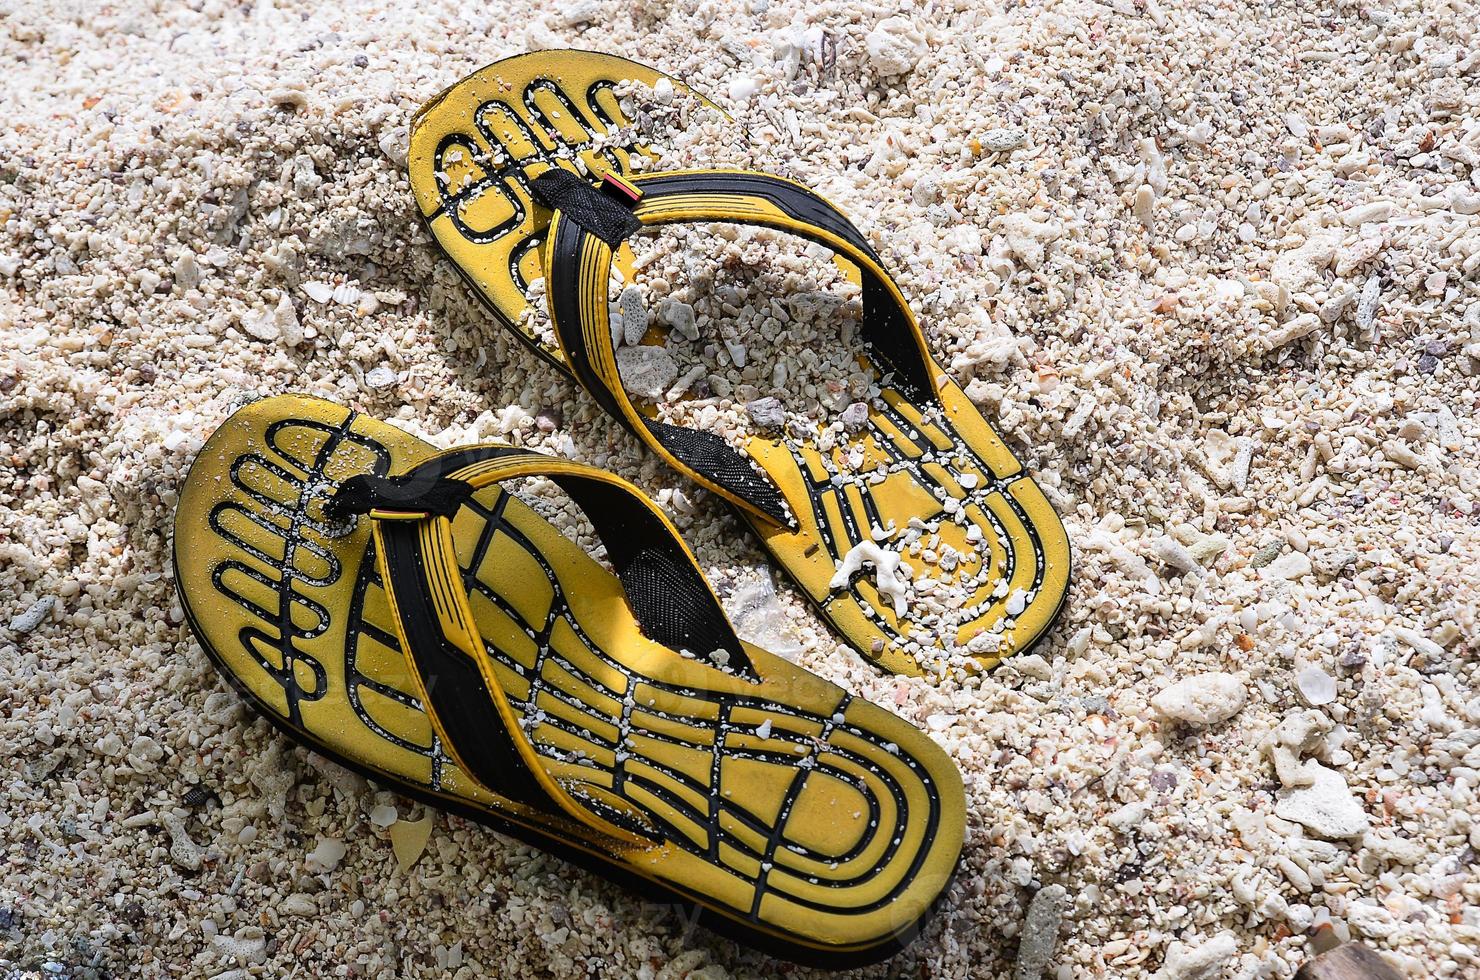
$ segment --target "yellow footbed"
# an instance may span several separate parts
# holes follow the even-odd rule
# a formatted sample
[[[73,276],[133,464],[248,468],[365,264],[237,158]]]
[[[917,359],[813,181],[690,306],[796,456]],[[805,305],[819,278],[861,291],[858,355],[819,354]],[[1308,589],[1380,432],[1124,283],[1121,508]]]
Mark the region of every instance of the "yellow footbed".
[[[640,876],[779,941],[825,952],[865,949],[885,943],[920,920],[953,870],[963,834],[963,793],[954,764],[928,737],[900,719],[763,650],[744,646],[760,680],[754,683],[660,646],[641,635],[613,575],[517,498],[494,487],[478,492],[453,520],[453,542],[492,667],[547,772],[598,818],[631,812],[660,833],[657,845],[621,849],[577,824],[501,797],[460,770],[423,710],[371,552],[370,520],[340,526],[323,516],[323,503],[341,482],[358,473],[400,474],[437,452],[394,427],[313,398],[281,396],[249,404],[221,426],[202,449],[182,489],[175,529],[176,576],[192,625],[217,664],[261,710],[306,743],[408,791],[472,810]]]

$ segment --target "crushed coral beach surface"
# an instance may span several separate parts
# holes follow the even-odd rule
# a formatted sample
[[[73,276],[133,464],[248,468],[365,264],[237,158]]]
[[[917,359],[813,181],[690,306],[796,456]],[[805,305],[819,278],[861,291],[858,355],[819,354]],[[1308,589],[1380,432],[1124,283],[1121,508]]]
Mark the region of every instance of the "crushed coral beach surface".
[[[1480,581],[1480,17],[1464,2],[1249,4],[1179,0],[943,0],[916,6],[768,0],[454,4],[441,1],[19,3],[0,14],[0,608],[0,972],[9,977],[495,976],[709,978],[806,974],[691,928],[680,911],[652,903],[476,825],[428,810],[289,744],[243,706],[190,637],[171,584],[168,536],[180,478],[211,429],[251,396],[296,389],[341,401],[445,446],[495,438],[611,468],[638,483],[674,517],[747,635],[930,731],[963,770],[970,813],[963,862],[937,917],[908,951],[863,976],[1289,978],[1322,938],[1360,938],[1417,977],[1480,974]],[[989,673],[912,679],[883,675],[827,632],[727,509],[659,464],[579,391],[493,324],[420,225],[403,170],[411,114],[449,84],[497,57],[564,45],[634,56],[685,80],[734,116],[670,135],[664,163],[752,165],[808,182],[849,213],[898,278],[940,360],[1025,461],[1066,520],[1076,565],[1063,618],[1041,646]],[[839,383],[812,421],[846,427],[848,406],[869,387],[816,331],[816,356],[748,376],[739,323],[764,321],[773,288],[847,297],[827,263],[743,250],[732,302],[668,298],[652,276],[697,274],[677,251],[659,248],[646,283],[616,297],[619,319],[667,324],[691,344],[629,355],[628,384],[710,399],[669,408],[726,428],[790,425],[807,370]],[[666,86],[627,97],[668,105]]]

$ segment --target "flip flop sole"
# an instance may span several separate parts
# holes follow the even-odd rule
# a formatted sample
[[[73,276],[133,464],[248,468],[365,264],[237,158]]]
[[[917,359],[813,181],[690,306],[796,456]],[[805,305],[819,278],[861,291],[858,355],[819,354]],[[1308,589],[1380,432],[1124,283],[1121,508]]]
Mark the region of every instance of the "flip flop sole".
[[[657,156],[653,148],[641,142],[616,93],[619,84],[630,81],[652,86],[665,77],[677,91],[698,99],[716,112],[723,112],[677,79],[625,58],[593,52],[561,50],[528,53],[497,61],[452,86],[422,108],[413,119],[407,167],[419,212],[437,242],[486,306],[529,347],[556,366],[569,370],[553,334],[540,332],[526,315],[529,282],[542,276],[539,254],[551,213],[532,196],[531,180],[556,165],[576,173],[629,175]]]
[[[908,941],[938,899],[954,867],[963,830],[964,800],[953,764],[926,736],[902,721],[758,650],[747,649],[766,679],[757,686],[659,648],[632,629],[614,578],[517,498],[493,488],[479,493],[454,521],[457,556],[497,672],[549,772],[598,811],[635,808],[671,842],[661,852],[616,858],[528,807],[505,800],[469,779],[438,740],[417,699],[372,555],[366,522],[344,527],[325,518],[321,505],[341,482],[356,473],[396,474],[427,458],[435,449],[389,426],[322,401],[287,396],[250,404],[222,426],[201,451],[182,489],[175,534],[176,578],[190,622],[217,667],[264,715],[302,744],[410,795],[519,836],[611,879],[692,907],[706,926],[787,958],[833,966],[883,959]]]

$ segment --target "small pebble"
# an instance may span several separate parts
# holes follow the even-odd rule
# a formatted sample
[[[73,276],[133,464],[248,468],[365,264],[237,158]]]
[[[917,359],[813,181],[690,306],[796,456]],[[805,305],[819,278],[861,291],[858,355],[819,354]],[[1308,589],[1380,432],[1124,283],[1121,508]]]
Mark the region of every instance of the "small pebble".
[[[296,916],[311,916],[317,914],[318,908],[312,896],[301,892],[291,894],[281,901],[279,907],[284,913]]]
[[[1305,769],[1315,777],[1309,786],[1278,790],[1274,812],[1282,818],[1302,824],[1320,837],[1336,840],[1359,836],[1368,829],[1370,822],[1360,803],[1350,790],[1341,774],[1310,760]]]
[[[839,418],[846,432],[859,432],[868,424],[869,412],[867,404],[862,402],[853,402],[840,414]]]
[[[424,852],[433,826],[433,819],[430,814],[416,821],[399,820],[388,828],[398,865],[403,872],[414,866]]]
[[[1224,931],[1209,939],[1201,941],[1183,939],[1172,942],[1165,957],[1161,970],[1154,975],[1154,980],[1200,980],[1218,975],[1238,951],[1239,945],[1235,935]]]
[[[653,401],[662,397],[678,376],[678,366],[670,354],[662,347],[646,345],[619,348],[616,358],[619,372],[627,390],[638,398]]]
[[[322,304],[329,302],[334,295],[335,287],[331,284],[313,281],[301,283],[300,288],[312,301]]]
[[[881,76],[893,76],[905,74],[914,68],[927,48],[923,34],[908,17],[896,16],[880,20],[864,39],[864,46],[874,70]]]
[[[760,428],[775,430],[779,429],[784,425],[786,418],[782,404],[776,397],[768,397],[752,401],[746,404],[745,409],[752,422]]]
[[[307,856],[308,861],[322,871],[333,871],[348,852],[343,842],[334,838],[320,837],[316,846]]]
[[[1015,980],[1039,980],[1058,945],[1060,926],[1068,895],[1063,885],[1051,884],[1039,889],[1030,903],[1021,930],[1014,972]]]
[[[1316,706],[1327,704],[1335,700],[1336,694],[1336,680],[1318,665],[1310,665],[1296,672],[1296,684],[1303,700],[1309,705]]]
[[[1260,577],[1273,580],[1294,580],[1301,579],[1309,575],[1312,570],[1312,563],[1308,555],[1293,551],[1285,554],[1264,566],[1260,571]]]
[[[658,319],[687,340],[697,340],[699,336],[693,305],[669,298],[663,299],[658,308]]]
[[[384,365],[378,365],[365,373],[365,385],[372,389],[382,389],[395,385],[397,381],[397,376],[394,370]]]
[[[10,620],[9,629],[17,635],[23,635],[36,629],[51,613],[57,601],[54,596],[43,596]]]
[[[731,80],[729,86],[729,95],[732,102],[741,103],[748,101],[758,92],[758,85],[753,78],[743,75],[735,75]]]
[[[1183,680],[1164,689],[1152,698],[1151,705],[1161,715],[1190,725],[1205,726],[1217,724],[1234,716],[1243,708],[1247,697],[1245,683],[1237,676],[1225,673],[1211,672]]]
[[[640,344],[648,328],[649,318],[642,292],[634,285],[628,285],[621,291],[619,303],[624,343],[630,346]]]
[[[1025,134],[1020,130],[1005,128],[995,128],[983,132],[979,138],[982,145],[988,152],[1006,152],[1017,148],[1025,142]]]

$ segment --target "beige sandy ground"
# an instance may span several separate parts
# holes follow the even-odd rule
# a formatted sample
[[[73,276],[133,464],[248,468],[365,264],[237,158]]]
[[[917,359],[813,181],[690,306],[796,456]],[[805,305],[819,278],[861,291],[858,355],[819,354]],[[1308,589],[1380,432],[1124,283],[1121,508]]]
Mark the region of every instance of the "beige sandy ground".
[[[737,130],[711,148],[811,179],[853,213],[899,275],[939,354],[1050,488],[1075,540],[1077,572],[1063,621],[1037,654],[968,684],[882,677],[826,634],[784,585],[769,642],[799,639],[798,661],[931,730],[963,769],[972,814],[962,870],[939,919],[913,948],[871,975],[1010,976],[1021,944],[1048,953],[1047,976],[1286,977],[1309,955],[1313,929],[1361,937],[1417,976],[1480,977],[1476,590],[1480,325],[1480,8],[1471,3],[933,2],[915,8],[837,3],[569,0],[563,4],[38,2],[0,2],[0,938],[0,976],[430,976],[771,977],[790,968],[686,929],[674,914],[469,824],[435,815],[426,851],[404,871],[391,847],[421,809],[288,747],[238,705],[184,629],[169,579],[168,532],[178,479],[212,426],[250,395],[295,388],[333,397],[446,444],[497,437],[617,468],[668,506],[716,579],[744,592],[767,574],[756,546],[723,509],[647,457],[582,395],[492,330],[418,227],[399,161],[411,112],[473,67],[533,47],[570,44],[631,54],[686,78],[737,114]],[[1061,924],[1021,934],[1029,900],[1051,884],[1068,890]],[[319,302],[311,283],[350,287]]]

